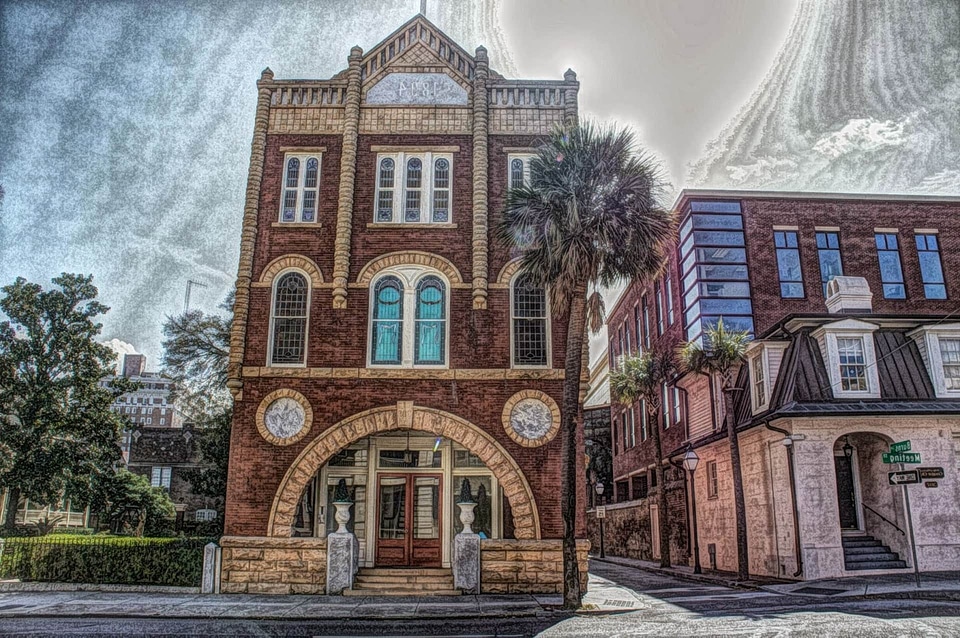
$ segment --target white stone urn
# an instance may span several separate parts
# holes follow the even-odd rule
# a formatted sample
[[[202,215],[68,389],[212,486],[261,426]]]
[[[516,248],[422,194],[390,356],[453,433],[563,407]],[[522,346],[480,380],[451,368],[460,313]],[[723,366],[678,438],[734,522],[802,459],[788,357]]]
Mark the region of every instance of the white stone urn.
[[[336,501],[332,504],[336,507],[335,519],[339,526],[335,533],[348,533],[348,530],[346,526],[350,519],[350,514],[349,509],[353,502],[347,501]]]
[[[474,533],[471,526],[475,519],[474,510],[478,503],[470,502],[459,502],[458,505],[460,508],[460,520],[463,525],[463,529],[461,533],[468,534],[472,534]]]

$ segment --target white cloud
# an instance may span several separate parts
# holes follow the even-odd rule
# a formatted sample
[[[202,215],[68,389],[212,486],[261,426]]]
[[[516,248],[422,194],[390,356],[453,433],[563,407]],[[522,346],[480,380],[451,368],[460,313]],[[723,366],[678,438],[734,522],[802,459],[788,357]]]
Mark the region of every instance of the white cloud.
[[[880,148],[902,146],[907,140],[906,129],[910,122],[910,117],[897,121],[889,120],[881,121],[871,118],[852,119],[841,129],[821,137],[813,146],[813,150],[833,159],[855,151],[872,151]]]
[[[133,345],[116,338],[101,343],[103,343],[117,354],[117,360],[115,363],[115,370],[119,373],[121,369],[124,354],[137,354],[137,350]]]

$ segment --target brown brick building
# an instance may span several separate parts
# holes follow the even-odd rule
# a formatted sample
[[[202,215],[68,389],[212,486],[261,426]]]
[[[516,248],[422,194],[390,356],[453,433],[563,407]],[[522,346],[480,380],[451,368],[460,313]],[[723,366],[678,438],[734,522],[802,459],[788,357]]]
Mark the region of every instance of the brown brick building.
[[[960,198],[941,197],[685,190],[674,206],[680,225],[677,247],[662,278],[632,284],[607,318],[612,366],[620,355],[659,345],[672,348],[701,336],[705,327],[723,318],[725,325],[749,331],[753,339],[734,386],[734,408],[746,499],[750,573],[809,579],[898,571],[916,563],[922,571],[960,567],[958,452],[960,445],[960,341],[957,295]],[[717,379],[680,371],[664,390],[667,417],[661,426],[665,452],[675,469],[670,503],[671,539],[682,557],[691,555],[693,520],[697,520],[701,564],[710,569],[736,570],[736,536],[729,444],[723,424],[723,394]],[[637,406],[613,405],[615,504],[607,515],[607,552],[651,558],[651,517],[656,503],[649,477],[654,451]],[[905,488],[890,484],[887,472],[920,465],[942,479]],[[677,465],[691,447],[701,459],[696,474],[696,512],[691,504],[689,479]],[[917,456],[903,466],[889,462],[890,445],[905,442]],[[908,540],[911,519],[916,536],[915,548]]]
[[[360,567],[450,567],[452,538],[461,525],[454,498],[467,478],[477,505],[474,529],[482,534],[482,587],[485,592],[556,592],[560,588],[559,409],[563,379],[565,320],[550,316],[546,294],[517,276],[517,260],[491,238],[509,186],[527,178],[527,159],[540,138],[561,122],[576,120],[578,84],[572,70],[558,81],[507,80],[489,67],[485,48],[469,54],[420,15],[368,51],[352,48],[346,69],[327,80],[276,80],[268,68],[261,77],[245,209],[230,362],[230,385],[235,402],[221,575],[223,591],[278,592],[325,592],[326,535],[337,528],[331,503],[336,485],[343,479],[354,502],[348,527],[358,539]]]

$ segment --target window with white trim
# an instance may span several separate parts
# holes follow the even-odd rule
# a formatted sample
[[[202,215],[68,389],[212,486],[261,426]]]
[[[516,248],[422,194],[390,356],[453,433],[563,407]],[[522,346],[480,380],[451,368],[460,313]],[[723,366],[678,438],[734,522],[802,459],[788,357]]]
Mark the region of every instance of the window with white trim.
[[[839,361],[839,375],[842,392],[864,392],[868,390],[866,371],[866,363],[864,349],[864,341],[862,337],[837,337],[837,349]]]
[[[416,152],[394,152],[377,154],[375,207],[374,218],[375,223],[450,223],[452,219],[452,194],[453,158],[451,153]]]
[[[277,277],[274,284],[271,323],[271,347],[268,365],[289,366],[303,366],[306,362],[306,343],[310,294],[309,284],[306,276],[298,271],[289,271]]]
[[[537,286],[527,275],[521,274],[515,277],[511,286],[511,312],[512,366],[517,367],[548,367],[550,362],[550,329],[548,297],[544,288]],[[619,352],[623,354],[622,332]]]
[[[824,325],[811,335],[818,340],[827,370],[834,398],[880,398],[880,389],[873,335],[877,325],[854,319],[847,319]]]
[[[645,398],[640,400],[640,429],[641,441],[646,441],[649,436],[648,418],[646,402]]]
[[[707,491],[708,499],[714,499],[718,497],[718,481],[717,462],[712,460],[706,462]]]
[[[217,511],[213,509],[200,509],[195,512],[195,522],[206,522],[210,521],[215,520],[217,515]]]
[[[434,271],[413,267],[404,267],[396,272],[388,271],[377,278],[371,287],[370,331],[368,361],[370,366],[415,367],[443,367],[447,365],[449,308],[448,283]]]
[[[321,154],[286,153],[284,160],[283,187],[281,199],[280,223],[293,223],[297,222],[308,223],[315,222],[317,218],[321,164],[322,158]]]
[[[764,372],[764,364],[762,350],[760,354],[751,360],[751,369],[754,405],[755,410],[759,409],[767,405],[766,384],[766,376]]]
[[[945,389],[948,391],[960,391],[960,338],[939,337],[939,343],[942,368],[943,372]]]
[[[910,334],[917,344],[925,363],[937,398],[960,398],[960,323],[941,323],[922,326]]]
[[[534,154],[532,153],[509,153],[507,163],[508,171],[507,178],[508,188],[518,188],[530,185],[530,161]]]
[[[161,487],[169,490],[171,484],[172,468],[167,466],[152,466],[151,481],[151,487]]]

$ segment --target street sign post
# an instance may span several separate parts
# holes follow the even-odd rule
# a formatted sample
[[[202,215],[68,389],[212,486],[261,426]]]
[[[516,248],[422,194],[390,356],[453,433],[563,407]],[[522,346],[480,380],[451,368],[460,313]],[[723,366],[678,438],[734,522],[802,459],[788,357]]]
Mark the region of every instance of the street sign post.
[[[945,478],[944,467],[919,467],[917,471],[921,480],[936,480]]]
[[[920,483],[920,477],[917,470],[904,470],[906,471],[889,472],[888,475],[889,485],[902,485]]]
[[[909,452],[911,449],[911,442],[908,440],[903,442],[894,443],[890,445],[890,453],[898,453]]]
[[[918,464],[922,462],[920,453],[905,452],[901,453],[891,452],[889,453],[882,453],[882,462],[888,464],[904,464],[902,463]]]

